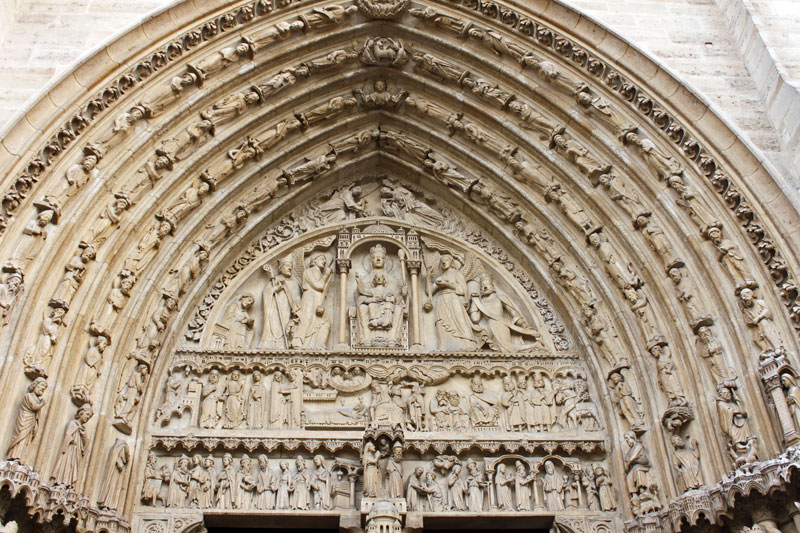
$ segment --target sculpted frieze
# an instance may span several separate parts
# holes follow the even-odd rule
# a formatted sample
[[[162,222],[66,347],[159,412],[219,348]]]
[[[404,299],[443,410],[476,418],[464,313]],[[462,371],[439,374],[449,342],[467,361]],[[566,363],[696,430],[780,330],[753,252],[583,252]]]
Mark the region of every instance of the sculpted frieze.
[[[516,454],[498,455],[496,451],[478,455],[474,451],[456,455],[426,453],[419,458],[405,454],[402,443],[380,440],[377,444],[369,441],[361,448],[359,457],[351,450],[312,453],[304,451],[284,455],[262,449],[247,453],[199,454],[176,456],[151,451],[145,466],[141,502],[149,508],[173,508],[220,509],[234,511],[292,511],[296,513],[360,508],[364,512],[374,508],[381,499],[386,499],[401,509],[421,513],[447,513],[495,511],[513,512],[587,510],[598,512],[615,510],[617,497],[607,469],[599,464],[556,455],[536,456]]]

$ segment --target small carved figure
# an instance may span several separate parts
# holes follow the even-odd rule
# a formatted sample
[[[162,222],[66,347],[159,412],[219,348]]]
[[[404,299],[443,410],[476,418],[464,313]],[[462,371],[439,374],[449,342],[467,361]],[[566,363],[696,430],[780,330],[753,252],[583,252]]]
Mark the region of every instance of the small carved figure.
[[[652,141],[648,139],[642,139],[637,132],[637,128],[630,128],[623,131],[621,136],[623,144],[636,146],[640,153],[647,163],[655,172],[659,179],[665,180],[672,175],[680,175],[683,171],[680,165],[675,159],[660,152]]]
[[[66,326],[65,317],[68,307],[67,301],[52,299],[48,303],[49,311],[45,312],[39,327],[39,336],[36,342],[28,347],[23,358],[27,375],[46,377],[49,363],[53,356],[56,344],[60,335],[60,328]]]
[[[117,392],[117,398],[114,405],[115,427],[130,435],[133,419],[136,414],[145,386],[149,370],[146,364],[140,364],[131,370],[127,380],[120,384],[120,387]]]
[[[214,506],[215,499],[214,496],[215,489],[217,485],[217,480],[214,460],[212,456],[207,456],[204,461],[204,468],[207,474],[206,480],[202,487],[202,498],[200,506],[202,508],[210,508]]]
[[[650,247],[654,251],[661,257],[667,267],[674,265],[680,262],[671,243],[658,223],[652,219],[652,213],[644,212],[637,215],[633,223],[634,228],[642,232]]]
[[[583,145],[567,136],[563,126],[559,126],[552,132],[550,143],[550,148],[561,154],[570,161],[583,173],[591,179],[594,179],[610,170],[611,165],[600,163]]]
[[[428,493],[428,489],[425,480],[425,475],[424,470],[421,466],[417,466],[414,471],[413,475],[408,479],[407,494],[408,511],[420,512],[424,511]]]
[[[187,457],[183,456],[177,460],[170,478],[167,501],[167,507],[183,508],[187,506],[188,489],[189,485],[190,475],[189,467],[190,463]]]
[[[302,457],[298,456],[295,461],[296,468],[297,472],[293,478],[290,487],[292,494],[292,509],[297,510],[308,510],[310,507],[310,488],[309,486],[310,480],[305,461]]]
[[[527,420],[529,430],[536,431],[550,431],[554,421],[553,417],[554,399],[553,391],[546,383],[541,374],[537,374],[534,378],[533,383],[533,387],[528,396],[528,403],[531,407],[531,413]]]
[[[166,499],[162,494],[161,487],[164,480],[163,476],[159,471],[155,454],[151,451],[148,455],[144,471],[144,484],[142,488],[140,499],[145,505],[157,506],[160,499],[161,505],[166,506]]]
[[[248,510],[254,508],[254,497],[257,485],[256,477],[253,473],[252,468],[252,460],[245,454],[240,460],[240,469],[237,475],[238,496],[239,500],[237,504],[237,509]]]
[[[666,394],[671,407],[688,405],[680,378],[673,359],[669,351],[669,346],[664,344],[656,343],[650,349],[650,354],[657,359],[658,381],[662,391]]]
[[[12,263],[6,263],[2,268],[2,272],[6,273],[5,278],[0,285],[0,325],[4,325],[8,323],[8,316],[18,295],[24,290],[24,272],[21,267]]]
[[[616,495],[613,486],[610,474],[603,467],[599,466],[595,468],[595,480],[597,485],[600,502],[600,508],[604,511],[616,510]]]
[[[386,487],[389,498],[403,498],[403,478],[402,465],[403,461],[402,452],[402,446],[398,443],[392,448],[392,455],[389,459],[385,467],[387,479]]]
[[[207,384],[203,388],[201,394],[200,427],[210,429],[216,428],[221,418],[223,401],[221,395],[223,389],[219,383],[219,373],[217,369],[212,369],[209,375]]]
[[[431,153],[422,161],[423,167],[430,169],[431,173],[445,185],[453,188],[463,193],[467,194],[471,189],[479,180],[475,178],[465,175],[448,163],[440,159],[436,153]]]
[[[668,274],[675,287],[676,296],[683,306],[693,328],[697,328],[703,325],[707,325],[711,323],[711,317],[703,308],[697,297],[698,291],[696,285],[690,277],[684,275],[681,267],[677,266],[668,269]]]
[[[311,257],[310,266],[304,270],[303,277],[302,294],[298,314],[299,322],[293,340],[293,347],[308,349],[326,349],[331,326],[330,322],[325,316],[325,310],[324,305],[333,272],[327,265],[327,257],[323,254],[319,253]]]
[[[445,222],[441,214],[426,203],[417,199],[412,191],[400,185],[394,184],[388,181],[384,181],[383,186],[380,190],[382,212],[386,216],[418,224],[439,227]]]
[[[499,400],[493,392],[485,391],[483,382],[480,375],[475,375],[470,379],[471,389],[471,393],[469,397],[470,411],[470,417],[473,424],[476,427],[496,426],[499,415]]]
[[[643,415],[640,403],[634,396],[632,390],[625,380],[621,372],[614,372],[608,377],[609,385],[613,393],[614,399],[619,409],[621,414],[632,428],[637,429],[643,426]]]
[[[299,428],[301,424],[302,400],[302,379],[299,383],[288,378],[280,371],[276,371],[273,375],[273,380],[271,392],[270,409],[270,417],[271,427],[276,429],[285,428]]]
[[[227,337],[225,343],[225,348],[239,349],[248,348],[250,345],[250,337],[253,329],[254,319],[250,312],[254,303],[254,299],[249,293],[241,296],[227,308],[224,321],[227,327]]]
[[[465,307],[468,302],[466,280],[461,271],[455,268],[453,256],[446,254],[441,256],[439,262],[440,274],[434,279],[432,292],[434,296],[434,318],[440,351],[474,350],[478,347],[474,337],[470,320]]]
[[[597,177],[597,183],[595,186],[599,185],[606,189],[611,200],[618,203],[628,214],[632,216],[641,211],[641,200],[637,191],[624,180],[618,176],[613,171],[609,171]]]
[[[725,267],[736,284],[741,283],[752,283],[750,279],[751,276],[744,259],[737,245],[730,240],[723,237],[722,228],[722,224],[716,223],[705,228],[704,235],[714,246],[717,250],[718,254],[717,260]]]
[[[275,509],[283,510],[291,508],[290,494],[293,490],[292,483],[292,477],[289,468],[289,462],[283,459],[279,464],[280,472],[277,479],[276,500]]]
[[[504,422],[504,426],[507,431],[522,431],[527,426],[525,406],[527,399],[516,387],[510,376],[503,377],[503,385],[504,391],[501,396],[500,403],[503,408]]]
[[[366,204],[362,187],[358,184],[353,186],[345,187],[334,192],[330,198],[319,206],[320,211],[324,221],[329,223],[366,217],[370,215],[366,210]]]
[[[252,383],[248,392],[246,409],[247,425],[252,428],[261,428],[265,425],[267,410],[268,394],[266,386],[263,381],[261,372],[255,370],[252,375]]]
[[[746,324],[750,329],[753,342],[761,351],[762,356],[769,353],[783,350],[783,343],[778,329],[773,320],[772,313],[764,300],[755,297],[754,290],[748,287],[744,287],[739,290],[739,307],[743,315]]]
[[[367,94],[359,89],[354,89],[353,94],[359,98],[362,106],[368,110],[377,108],[396,109],[405,101],[409,93],[402,89],[393,94],[387,88],[386,81],[379,79],[373,80],[373,91]]]
[[[797,378],[789,372],[784,372],[780,377],[780,382],[786,398],[788,408],[796,430],[800,431],[800,388],[797,383]]]
[[[241,378],[241,372],[238,370],[233,370],[220,395],[224,405],[223,410],[224,418],[222,427],[225,429],[234,429],[240,427],[243,422],[245,417],[244,408],[244,389],[245,385]]]
[[[598,255],[603,262],[605,271],[620,289],[630,286],[635,287],[639,285],[639,281],[630,264],[623,264],[620,260],[615,249],[602,234],[599,230],[590,234],[588,238],[589,244],[597,250]]]
[[[75,488],[77,482],[89,439],[85,425],[94,414],[91,405],[85,404],[78,409],[74,419],[67,426],[52,476],[56,483]]]
[[[626,478],[626,482],[628,493],[632,496],[651,490],[652,482],[652,477],[650,473],[651,465],[646,449],[634,432],[629,431],[624,434],[624,439],[628,448],[624,455],[623,460],[625,466]]]
[[[297,314],[300,310],[301,294],[300,285],[294,277],[294,271],[291,258],[287,257],[279,261],[277,275],[273,275],[271,268],[267,265],[263,268],[270,280],[262,293],[263,314],[264,318],[260,346],[264,348],[289,348],[291,344],[291,334],[297,322]]]
[[[581,485],[583,486],[586,493],[586,498],[587,506],[590,511],[601,511],[601,506],[598,494],[598,488],[596,480],[596,475],[591,465],[587,465],[582,472],[581,481]]]
[[[20,403],[12,432],[9,446],[6,455],[9,460],[16,460],[23,464],[28,464],[29,458],[29,453],[34,451],[32,444],[34,438],[38,432],[40,411],[45,406],[46,402],[44,395],[48,385],[47,381],[41,377],[37,377],[28,387]]]
[[[727,372],[723,371],[721,364],[724,363],[724,349],[720,341],[714,335],[712,329],[708,326],[702,326],[697,329],[697,343],[699,355],[708,361],[709,367],[714,377],[719,381],[724,380],[727,376]]]
[[[90,335],[89,346],[83,358],[83,365],[81,365],[75,384],[71,390],[72,398],[82,403],[91,403],[91,397],[93,393],[95,385],[101,374],[104,352],[111,343],[111,339],[110,332],[99,326],[96,322],[92,321],[88,327]]]
[[[732,380],[718,384],[716,401],[718,421],[723,434],[726,438],[729,456],[737,467],[757,460],[757,452],[755,447],[756,437],[751,433],[748,422],[748,415],[733,392],[736,387]]]
[[[540,336],[539,332],[527,324],[520,313],[509,299],[498,294],[491,276],[485,275],[479,278],[480,294],[471,296],[470,315],[471,320],[477,324],[484,316],[494,349],[504,352],[513,353],[530,350],[537,347],[541,347],[541,343],[537,342]],[[514,342],[513,335],[525,338],[533,342],[524,343]]]
[[[584,232],[590,231],[594,226],[594,224],[588,215],[583,209],[578,201],[558,184],[554,184],[546,189],[545,198],[548,203],[555,203],[569,220]]]
[[[494,482],[495,484],[497,495],[497,503],[499,510],[508,512],[514,510],[514,507],[512,499],[512,491],[511,486],[514,482],[514,476],[506,473],[506,465],[501,463],[502,464],[497,465],[497,471]]]
[[[564,502],[564,494],[565,486],[563,477],[555,471],[555,467],[552,461],[548,460],[544,464],[545,473],[542,479],[542,485],[546,510],[550,512],[562,511],[565,509]]]
[[[339,49],[319,57],[314,58],[307,62],[303,63],[302,67],[311,73],[338,68],[347,62],[360,57],[359,53],[353,50],[347,50]]]
[[[248,106],[262,102],[261,94],[255,90],[250,89],[248,90],[235,93],[226,96],[219,101],[214,103],[212,107],[200,113],[202,118],[211,122],[216,127],[245,112]]]
[[[204,467],[203,457],[196,453],[192,458],[192,468],[190,471],[187,492],[187,501],[190,508],[205,508],[204,486],[208,480],[209,474]]]
[[[303,113],[297,115],[297,116],[304,128],[339,115],[347,109],[356,105],[358,100],[351,96],[345,97],[341,96],[337,96],[324,103],[317,106]]]
[[[233,464],[233,456],[229,453],[224,453],[222,460],[223,467],[217,480],[216,489],[216,507],[223,509],[236,509],[237,507],[239,488],[236,482],[237,476]]]
[[[685,491],[697,488],[702,485],[702,479],[700,469],[700,456],[697,442],[689,437],[685,440],[675,433],[669,438],[673,448],[673,454],[675,461],[675,468],[677,471],[677,482],[681,491]]]
[[[267,455],[262,454],[258,456],[259,470],[256,482],[256,492],[255,507],[259,510],[271,510],[275,508],[276,502],[277,481],[269,466]]]
[[[124,487],[124,475],[130,460],[130,450],[128,444],[121,439],[117,439],[111,447],[106,465],[106,475],[102,481],[98,498],[97,503],[100,509],[113,512],[117,510],[119,506],[120,493]]]
[[[324,458],[320,455],[316,455],[313,460],[315,468],[314,474],[311,476],[310,485],[313,506],[315,509],[326,510],[331,509],[331,505],[332,479],[330,470],[326,468]]]

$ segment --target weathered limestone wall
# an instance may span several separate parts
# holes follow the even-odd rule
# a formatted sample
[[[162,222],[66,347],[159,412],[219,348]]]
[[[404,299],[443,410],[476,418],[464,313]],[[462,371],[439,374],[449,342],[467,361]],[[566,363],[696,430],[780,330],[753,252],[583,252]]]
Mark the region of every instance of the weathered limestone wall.
[[[661,61],[701,93],[756,146],[779,171],[785,188],[795,191],[794,198],[800,198],[800,96],[800,44],[792,30],[800,24],[800,8],[794,0],[630,0],[620,2],[601,0],[568,0],[571,4],[607,25]],[[90,50],[152,11],[170,4],[171,0],[7,0],[0,11],[0,128],[4,127],[42,87]],[[8,23],[16,4],[17,11],[12,24]]]

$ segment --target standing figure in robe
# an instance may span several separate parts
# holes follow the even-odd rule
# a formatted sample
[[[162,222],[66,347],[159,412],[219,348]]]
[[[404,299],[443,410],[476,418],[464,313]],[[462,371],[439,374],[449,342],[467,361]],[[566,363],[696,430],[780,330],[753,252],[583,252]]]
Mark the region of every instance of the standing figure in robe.
[[[433,282],[432,292],[434,296],[434,318],[440,351],[464,351],[477,349],[477,343],[474,338],[471,322],[466,307],[468,300],[466,280],[461,271],[455,268],[453,256],[446,254],[441,256],[439,264],[441,273]]]
[[[89,439],[85,426],[88,421],[93,415],[93,410],[91,404],[84,404],[78,410],[74,419],[70,421],[65,432],[57,462],[52,476],[57,483],[74,488],[79,477],[81,465]]]
[[[270,280],[262,293],[263,317],[263,326],[259,346],[264,349],[285,348],[291,348],[292,334],[297,323],[301,300],[301,288],[294,276],[293,266],[291,256],[278,261],[278,275],[273,275],[271,269],[268,265],[263,268]]]
[[[267,395],[268,395],[266,386],[263,381],[262,374],[258,371],[254,371],[252,376],[253,382],[250,388],[246,409],[247,425],[252,428],[263,428],[266,420]]]
[[[497,467],[497,472],[495,476],[495,483],[497,494],[497,502],[498,508],[502,511],[513,511],[514,509],[512,498],[511,486],[515,481],[513,476],[506,473],[506,464],[499,464]]]
[[[210,373],[208,379],[208,383],[203,387],[201,395],[201,410],[200,427],[208,429],[215,429],[219,421],[222,409],[221,388],[219,381],[219,374],[218,370],[214,369]]]
[[[546,509],[550,512],[563,511],[564,507],[563,493],[565,488],[562,476],[555,472],[554,464],[549,460],[544,463],[545,469],[545,474],[543,478],[543,490]]]
[[[225,386],[222,395],[224,399],[224,409],[225,421],[222,428],[229,429],[234,429],[240,427],[244,419],[244,383],[241,379],[241,374],[239,370],[234,370]]]
[[[295,462],[297,471],[292,481],[291,487],[292,491],[292,509],[297,510],[308,510],[310,507],[310,478],[306,466],[305,460],[298,456]]]
[[[515,473],[514,480],[515,484],[516,508],[519,511],[531,511],[531,506],[532,486],[535,479],[533,475],[526,475],[525,466],[521,461],[517,460],[515,463]]]
[[[378,462],[380,458],[380,454],[372,442],[367,442],[364,448],[362,456],[362,463],[364,474],[364,483],[363,494],[367,497],[378,497],[382,492],[382,487],[379,467]]]
[[[266,455],[262,454],[258,456],[259,470],[256,480],[256,490],[255,507],[259,510],[271,510],[275,508],[275,499],[277,487],[275,477],[269,467],[268,459]]]
[[[289,462],[285,460],[280,462],[280,473],[277,482],[276,500],[275,507],[277,509],[290,509],[290,491],[293,491],[292,477],[289,468]]]
[[[225,453],[222,460],[223,468],[217,481],[216,507],[223,509],[235,509],[238,501],[238,489],[236,472],[233,466],[233,459],[231,454]]]
[[[167,506],[179,508],[186,507],[188,490],[190,477],[189,464],[189,459],[186,457],[181,457],[174,468],[170,480],[167,501]]]
[[[201,455],[197,454],[192,457],[192,468],[189,475],[188,494],[188,503],[191,508],[198,508],[202,507],[203,499],[203,489],[204,485],[207,481],[208,475],[203,465],[203,459]]]
[[[387,463],[385,468],[388,480],[387,489],[389,498],[401,498],[403,497],[402,448],[401,444],[396,444],[392,450],[392,455]]]
[[[468,490],[464,480],[459,479],[462,471],[462,465],[456,462],[452,467],[446,479],[448,490],[448,509],[454,511],[467,511],[467,506],[465,496]]]
[[[44,378],[38,377],[28,386],[27,391],[22,400],[16,417],[11,439],[6,457],[10,460],[16,460],[26,465],[28,454],[33,451],[32,442],[38,431],[39,413],[46,403],[44,396],[48,383]]]
[[[331,509],[331,472],[326,468],[324,460],[321,455],[316,455],[313,460],[315,471],[311,478],[310,485],[312,493],[312,501],[315,509],[326,510]]]
[[[313,256],[309,266],[303,273],[302,293],[298,315],[299,323],[292,339],[292,348],[315,349],[326,349],[331,327],[330,321],[326,318],[324,305],[333,272],[327,265],[327,259],[325,255],[320,253]]]

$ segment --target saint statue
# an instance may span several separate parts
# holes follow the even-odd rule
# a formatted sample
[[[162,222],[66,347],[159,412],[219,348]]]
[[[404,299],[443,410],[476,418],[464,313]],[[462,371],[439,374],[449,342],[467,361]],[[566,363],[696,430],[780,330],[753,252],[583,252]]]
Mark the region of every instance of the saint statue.
[[[370,248],[369,256],[372,273],[371,282],[364,280],[368,276],[361,274],[356,274],[357,289],[355,298],[359,340],[360,344],[385,344],[391,346],[397,346],[401,340],[403,319],[405,309],[404,286],[399,290],[389,278],[386,266],[386,250],[380,243]]]
[[[563,477],[556,472],[553,462],[548,460],[544,462],[545,472],[542,481],[543,490],[546,509],[550,512],[560,511],[564,511],[564,502],[563,495],[565,487]]]
[[[294,271],[291,256],[278,261],[278,275],[273,275],[272,269],[267,264],[263,268],[270,280],[262,293],[263,316],[264,320],[261,336],[260,347],[265,349],[276,348],[289,348],[291,344],[291,334],[297,322],[297,315],[300,310],[301,294],[300,285],[294,276]]]
[[[477,343],[474,338],[470,319],[466,307],[468,300],[466,280],[463,274],[454,265],[454,259],[450,254],[441,255],[439,263],[440,273],[433,281],[432,292],[434,296],[434,318],[440,351],[461,351],[477,349]]]
[[[331,325],[325,314],[325,309],[324,305],[333,272],[327,265],[327,259],[324,254],[319,253],[312,256],[309,267],[305,270],[302,276],[302,293],[298,315],[299,323],[292,339],[292,348],[315,349],[326,349]]]

